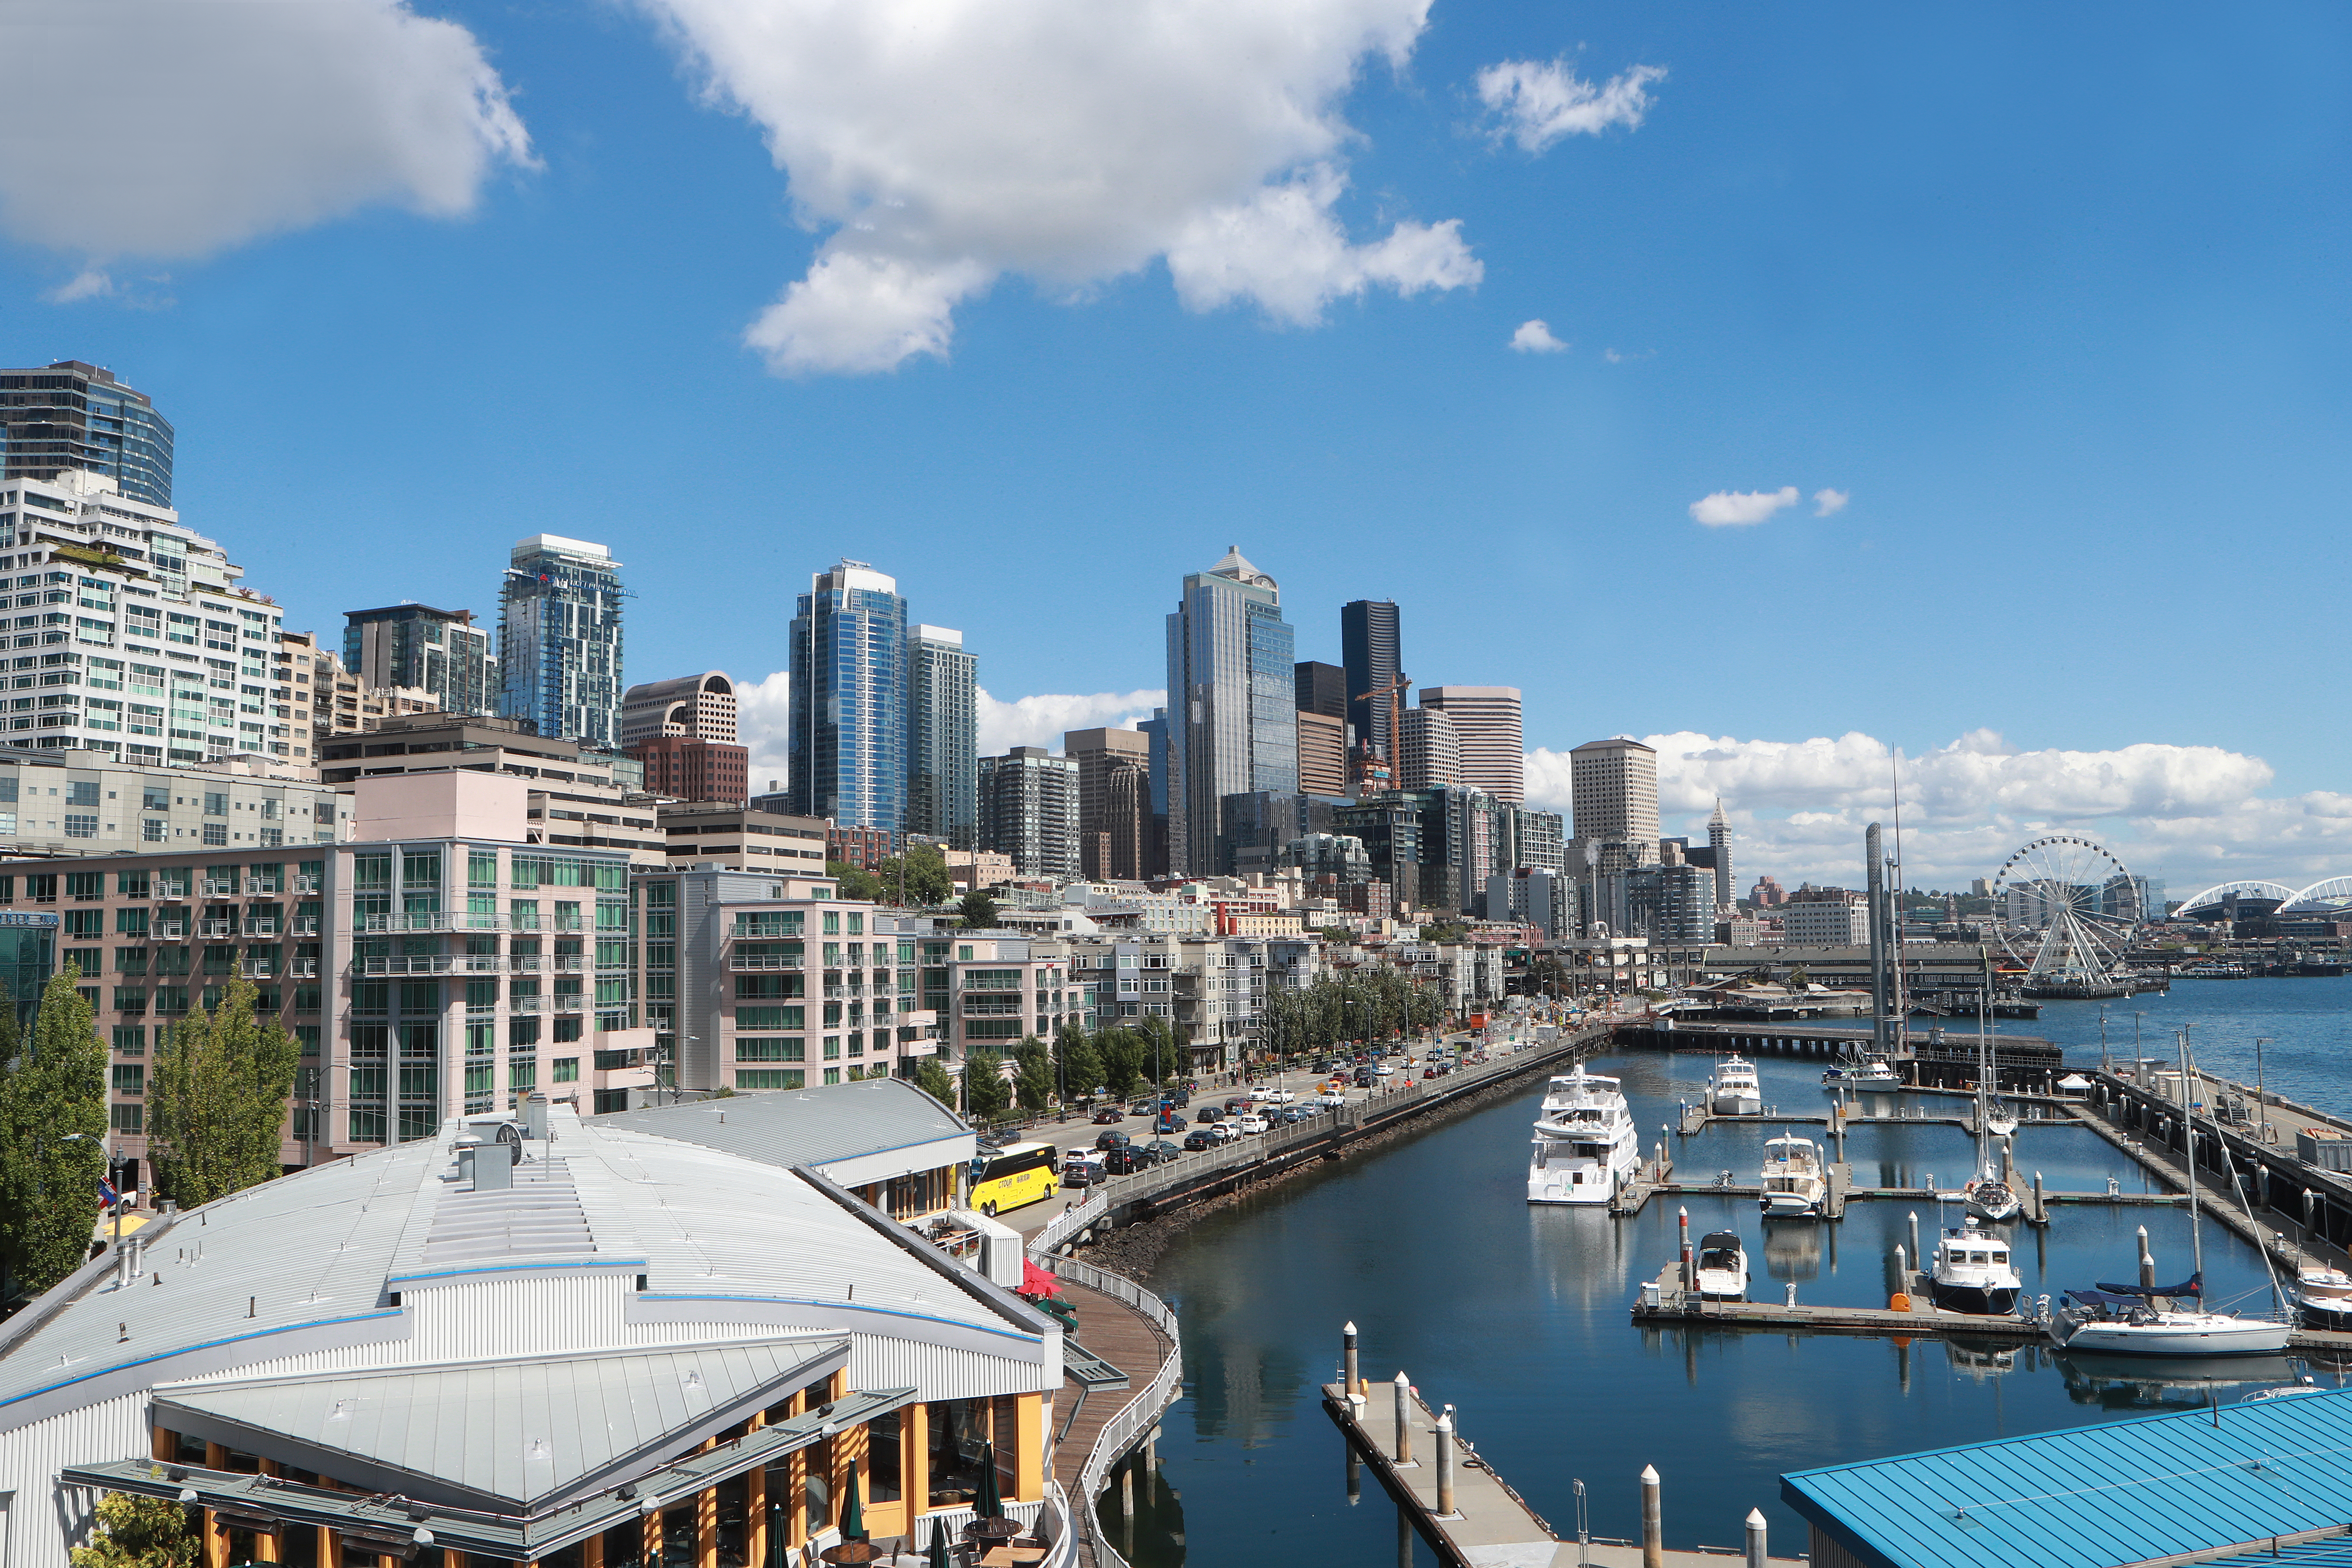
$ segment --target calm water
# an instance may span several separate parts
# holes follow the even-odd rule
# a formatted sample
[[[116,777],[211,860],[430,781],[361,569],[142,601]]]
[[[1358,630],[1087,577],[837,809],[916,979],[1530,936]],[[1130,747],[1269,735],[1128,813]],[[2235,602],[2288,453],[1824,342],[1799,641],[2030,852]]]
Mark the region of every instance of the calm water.
[[[2292,1373],[2285,1363],[2221,1368],[2228,1381],[2154,1383],[2143,1366],[2070,1366],[2040,1350],[1801,1335],[1639,1331],[1627,1316],[1633,1295],[1674,1257],[1677,1203],[1655,1201],[1636,1219],[1528,1207],[1523,1199],[1528,1130],[1541,1095],[1527,1094],[1295,1182],[1192,1226],[1165,1256],[1150,1282],[1183,1317],[1187,1389],[1163,1425],[1161,1489],[1133,1539],[1138,1564],[1384,1564],[1399,1561],[1396,1511],[1372,1479],[1349,1501],[1344,1446],[1319,1405],[1318,1384],[1334,1377],[1340,1324],[1359,1323],[1369,1377],[1407,1370],[1428,1399],[1456,1404],[1465,1435],[1561,1534],[1574,1533],[1573,1478],[1585,1479],[1595,1535],[1638,1534],[1637,1472],[1654,1462],[1664,1476],[1669,1544],[1737,1545],[1747,1510],[1764,1508],[1777,1552],[1802,1550],[1801,1525],[1778,1500],[1780,1472],[2239,1396]],[[2251,1077],[2257,1034],[2273,1088],[2334,1110],[2352,1097],[2352,981],[2185,982],[2169,996],[2136,998],[2150,1055],[2185,1021],[2208,1068]],[[1759,1300],[1796,1283],[1801,1301],[1883,1306],[1909,1212],[1933,1235],[1934,1210],[1903,1203],[1855,1203],[1841,1225],[1762,1224],[1751,1200],[1685,1199],[1694,1233],[1733,1227],[1747,1240]],[[2178,1207],[2063,1207],[2048,1230],[2012,1227],[2029,1294],[2133,1276],[2135,1228],[2145,1223],[2163,1276],[2189,1268],[2189,1216]],[[1957,1128],[1858,1128],[1846,1150],[1862,1184],[1958,1184],[1973,1150]],[[2143,1190],[2140,1173],[2092,1133],[2026,1123],[2016,1145],[2021,1177],[2040,1170],[2051,1191]],[[1622,1076],[1648,1142],[1704,1085],[1708,1058],[1643,1054],[1597,1064]],[[1750,1125],[1673,1142],[1680,1173],[1697,1180],[1726,1167],[1752,1181],[1764,1133]],[[2220,1226],[2206,1227],[2206,1265],[2214,1300],[2242,1290],[2266,1300],[2260,1258]],[[2067,1004],[2011,1028],[2063,1041],[2073,1061],[2097,1061],[2098,1007]],[[1762,1062],[1767,1101],[1791,1112],[1826,1105],[1817,1062]],[[2132,1009],[2109,1006],[2109,1042],[2128,1055]]]

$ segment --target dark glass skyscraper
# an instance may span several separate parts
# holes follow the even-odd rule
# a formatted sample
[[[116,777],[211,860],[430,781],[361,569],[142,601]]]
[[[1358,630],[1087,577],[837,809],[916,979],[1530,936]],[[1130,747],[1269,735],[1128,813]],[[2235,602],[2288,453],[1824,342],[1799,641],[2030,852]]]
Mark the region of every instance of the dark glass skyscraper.
[[[791,625],[788,799],[792,815],[831,819],[840,826],[883,829],[895,834],[905,829],[908,761],[908,654],[907,605],[892,579],[861,562],[843,560],[831,571],[815,574]]]
[[[1389,601],[1353,601],[1342,605],[1342,650],[1349,721],[1356,726],[1357,737],[1385,759],[1394,762],[1391,699],[1384,690],[1402,677],[1399,606]]]
[[[1296,792],[1298,783],[1293,631],[1281,614],[1277,584],[1242,557],[1235,546],[1209,571],[1186,576],[1180,608],[1168,617],[1168,691],[1173,709],[1169,721],[1169,862],[1171,872],[1187,875],[1219,875],[1223,801],[1229,795],[1264,790]]]
[[[620,746],[623,660],[620,568],[604,545],[541,533],[515,544],[502,590],[500,640],[501,713],[531,722],[541,735],[613,750]]]
[[[115,479],[120,493],[159,507],[172,506],[173,429],[154,409],[148,396],[121,384],[102,367],[70,360],[38,368],[0,369],[0,479],[51,479],[66,468],[86,469]]]

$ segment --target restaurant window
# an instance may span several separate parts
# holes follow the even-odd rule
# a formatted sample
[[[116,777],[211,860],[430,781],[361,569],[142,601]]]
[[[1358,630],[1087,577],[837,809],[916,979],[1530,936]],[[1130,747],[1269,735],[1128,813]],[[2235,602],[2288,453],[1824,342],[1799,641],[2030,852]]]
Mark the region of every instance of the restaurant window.
[[[833,1439],[822,1439],[803,1451],[806,1465],[803,1485],[804,1531],[811,1535],[833,1524],[831,1510],[832,1489]]]
[[[717,1568],[746,1568],[748,1487],[747,1478],[740,1475],[719,1483],[713,1489],[715,1500],[716,1551]],[[545,1559],[541,1559],[541,1568],[549,1568]]]
[[[984,1445],[987,1402],[983,1400],[957,1400],[933,1403],[928,1408],[929,1508],[946,1508],[969,1505],[977,1499]]]
[[[901,1498],[902,1434],[902,1415],[895,1411],[874,1417],[868,1424],[868,1500],[877,1503],[897,1502]]]
[[[691,1502],[686,1505],[664,1510],[661,1514],[662,1525],[661,1568],[694,1568],[698,1562],[698,1540],[695,1519],[697,1509]]]

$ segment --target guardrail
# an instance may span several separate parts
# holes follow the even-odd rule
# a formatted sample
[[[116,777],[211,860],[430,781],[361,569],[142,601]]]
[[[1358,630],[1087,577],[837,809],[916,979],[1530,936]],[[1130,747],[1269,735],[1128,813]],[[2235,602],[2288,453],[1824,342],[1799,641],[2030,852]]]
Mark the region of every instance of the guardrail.
[[[1129,1568],[1124,1557],[1103,1537],[1094,1514],[1095,1500],[1107,1487],[1110,1467],[1147,1431],[1155,1425],[1181,1385],[1181,1351],[1176,1313],[1161,1299],[1133,1281],[1072,1258],[1048,1259],[1056,1277],[1117,1299],[1154,1324],[1169,1338],[1169,1347],[1158,1373],[1104,1425],[1080,1469],[1075,1496],[1064,1499],[1071,1548],[1083,1535],[1098,1568]],[[1073,1561],[1076,1550],[1065,1554],[1058,1541],[1050,1562],[1057,1564]]]

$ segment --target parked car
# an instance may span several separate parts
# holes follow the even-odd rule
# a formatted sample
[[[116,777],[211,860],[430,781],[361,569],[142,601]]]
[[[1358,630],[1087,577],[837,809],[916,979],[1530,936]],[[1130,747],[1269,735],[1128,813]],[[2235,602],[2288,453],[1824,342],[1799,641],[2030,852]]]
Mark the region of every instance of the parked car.
[[[1123,1147],[1130,1143],[1131,1140],[1128,1133],[1117,1131],[1107,1131],[1097,1135],[1095,1145],[1097,1151],[1107,1151],[1116,1147]]]
[[[1213,1139],[1219,1144],[1228,1143],[1238,1140],[1241,1135],[1236,1130],[1234,1123],[1226,1121],[1220,1121],[1211,1125],[1208,1130]]]
[[[1179,1157],[1181,1152],[1176,1143],[1164,1140],[1158,1140],[1142,1146],[1142,1152],[1153,1164],[1163,1163]]]
[[[1117,1106],[1108,1105],[1095,1111],[1091,1118],[1091,1124],[1114,1124],[1123,1120],[1123,1113]]]
[[[1223,1108],[1213,1105],[1202,1107],[1195,1114],[1194,1119],[1196,1124],[1208,1125],[1219,1122],[1225,1116]]]
[[[1208,1151],[1217,1142],[1209,1129],[1203,1128],[1188,1133],[1182,1141],[1182,1149],[1188,1152]]]
[[[1104,1153],[1102,1168],[1106,1174],[1118,1175],[1129,1174],[1143,1168],[1150,1163],[1135,1148],[1128,1144],[1122,1144],[1107,1150]]]
[[[1269,1130],[1269,1124],[1265,1118],[1254,1112],[1240,1117],[1237,1124],[1241,1133],[1246,1135],[1263,1134]]]

